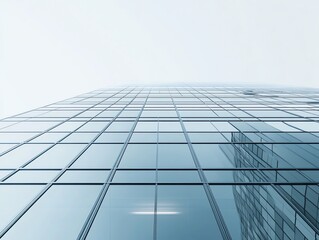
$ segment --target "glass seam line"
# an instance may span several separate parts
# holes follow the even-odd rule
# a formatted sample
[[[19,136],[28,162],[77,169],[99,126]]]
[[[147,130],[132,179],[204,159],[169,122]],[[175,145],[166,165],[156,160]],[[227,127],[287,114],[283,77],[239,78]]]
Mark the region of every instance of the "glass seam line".
[[[86,239],[86,238],[98,212],[102,204],[107,192],[110,185],[110,180],[112,179],[124,153],[135,128],[142,113],[148,98],[146,96],[143,106],[140,111],[139,115],[137,116],[129,134],[125,143],[124,143],[122,148],[116,161],[111,170],[107,179],[103,185],[103,186],[86,220],[79,234],[78,235],[77,240],[82,240]],[[130,102],[130,104],[133,100],[133,98]]]
[[[199,175],[202,181],[204,188],[206,194],[210,205],[214,214],[216,222],[217,222],[219,228],[224,239],[228,240],[232,239],[229,232],[225,222],[220,212],[219,208],[207,182],[206,178],[202,170],[194,150],[191,143],[182,119],[177,108],[173,97],[171,96],[172,101],[179,119],[184,134],[188,145],[195,164],[198,170]]]
[[[12,226],[29,210],[40,198],[53,184],[52,183],[48,183],[40,192],[40,193],[33,198],[31,202],[29,202],[19,214],[0,232],[0,238],[2,238],[5,234],[8,230],[9,231]],[[101,134],[102,134],[105,129],[115,120],[117,116],[113,118],[113,120],[108,123],[106,127],[102,130],[99,135],[98,134],[91,142],[91,143],[86,146],[70,163],[63,168],[59,174],[55,177],[53,181],[57,180],[69,167],[70,166],[76,161],[79,156],[81,156],[81,155],[99,136]],[[118,116],[120,114],[119,112]]]

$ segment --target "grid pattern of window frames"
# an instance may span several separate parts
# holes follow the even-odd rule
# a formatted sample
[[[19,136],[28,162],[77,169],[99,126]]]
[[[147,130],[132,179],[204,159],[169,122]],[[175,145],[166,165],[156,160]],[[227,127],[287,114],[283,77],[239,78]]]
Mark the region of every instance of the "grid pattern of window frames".
[[[0,239],[100,239],[119,240],[136,239],[140,240],[249,239],[319,239],[319,158],[319,91],[276,89],[251,89],[236,87],[128,87],[124,88],[101,89],[1,120],[0,127]]]

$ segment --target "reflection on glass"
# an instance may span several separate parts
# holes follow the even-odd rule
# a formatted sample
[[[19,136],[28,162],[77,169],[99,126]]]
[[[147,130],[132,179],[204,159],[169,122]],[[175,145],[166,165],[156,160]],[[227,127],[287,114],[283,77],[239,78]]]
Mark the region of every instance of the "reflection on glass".
[[[176,171],[168,170],[170,171],[161,170],[159,171],[158,172],[158,182],[161,183],[197,183],[201,182],[197,171],[184,171],[178,170],[180,171]]]
[[[233,188],[236,188],[236,186],[211,186],[213,193],[226,224],[231,235],[232,239],[236,240],[236,239],[240,240],[243,237],[241,233],[241,222],[240,217],[241,217],[238,212],[236,205],[235,196],[234,198]]]
[[[222,237],[204,190],[202,186],[189,186],[185,185],[181,186],[168,186],[158,185],[158,202],[157,212],[162,214],[157,215],[157,240],[177,239],[190,240],[199,239],[203,240],[218,239],[222,239]]]
[[[106,170],[68,170],[59,178],[57,182],[66,183],[104,183],[106,180],[108,176],[110,171]]]
[[[88,235],[86,239],[123,240],[132,239],[145,240],[153,239],[153,233],[155,186],[136,186],[132,185],[130,186],[110,186]]]
[[[122,147],[122,145],[120,144],[92,144],[76,161],[71,167],[72,168],[112,168],[116,161]]]
[[[50,240],[63,239],[75,239],[83,226],[84,222],[92,207],[94,202],[96,199],[101,188],[101,186],[95,185],[55,185],[50,188],[14,226],[4,235],[3,239],[10,239],[41,240],[46,239]]]
[[[187,144],[159,144],[158,147],[158,167],[161,168],[191,168],[195,167],[191,154],[191,153]]]
[[[51,181],[59,172],[60,171],[40,170],[21,170],[19,171],[7,179],[5,182],[16,183],[46,183]]]
[[[7,153],[0,157],[0,167],[3,168],[17,168],[21,166],[26,163],[49,147],[51,145],[45,144],[35,144],[37,145],[30,144],[26,144],[28,145],[23,145]]]
[[[13,218],[36,196],[41,190],[44,187],[40,185],[0,185],[0,211],[1,215],[0,220],[0,228],[1,230],[8,225]]]
[[[112,182],[117,183],[154,183],[155,181],[155,171],[144,171],[140,170],[132,171],[131,171],[120,170],[116,171],[115,175],[112,181]]]
[[[120,163],[120,168],[155,168],[156,166],[156,144],[129,144],[126,149]]]
[[[81,151],[83,149],[85,145],[83,144],[58,144],[53,147],[44,153],[29,164],[28,164],[27,168],[63,168],[73,160]]]
[[[234,167],[230,161],[226,154],[227,152],[225,151],[231,151],[232,147],[231,145],[215,144],[193,144],[194,149],[202,168],[232,168]]]

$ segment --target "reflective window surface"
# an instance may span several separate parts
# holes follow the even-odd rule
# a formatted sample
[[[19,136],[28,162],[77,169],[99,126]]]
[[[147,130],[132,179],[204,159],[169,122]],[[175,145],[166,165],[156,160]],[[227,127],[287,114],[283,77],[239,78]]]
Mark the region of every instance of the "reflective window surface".
[[[100,89],[8,118],[0,120],[0,239],[41,239],[180,240],[230,239],[247,240],[265,239],[294,240],[319,239],[319,91],[315,90],[230,87],[145,87],[135,87]]]

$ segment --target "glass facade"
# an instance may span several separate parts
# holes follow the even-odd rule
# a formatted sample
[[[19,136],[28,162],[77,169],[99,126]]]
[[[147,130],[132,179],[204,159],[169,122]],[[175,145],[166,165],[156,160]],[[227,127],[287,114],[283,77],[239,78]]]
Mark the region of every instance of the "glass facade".
[[[128,87],[124,88],[101,89],[7,118],[0,121],[0,239],[98,239],[121,240],[134,239],[138,240],[251,239],[288,239],[292,240],[319,239],[319,91],[296,89],[250,89],[239,87]]]

